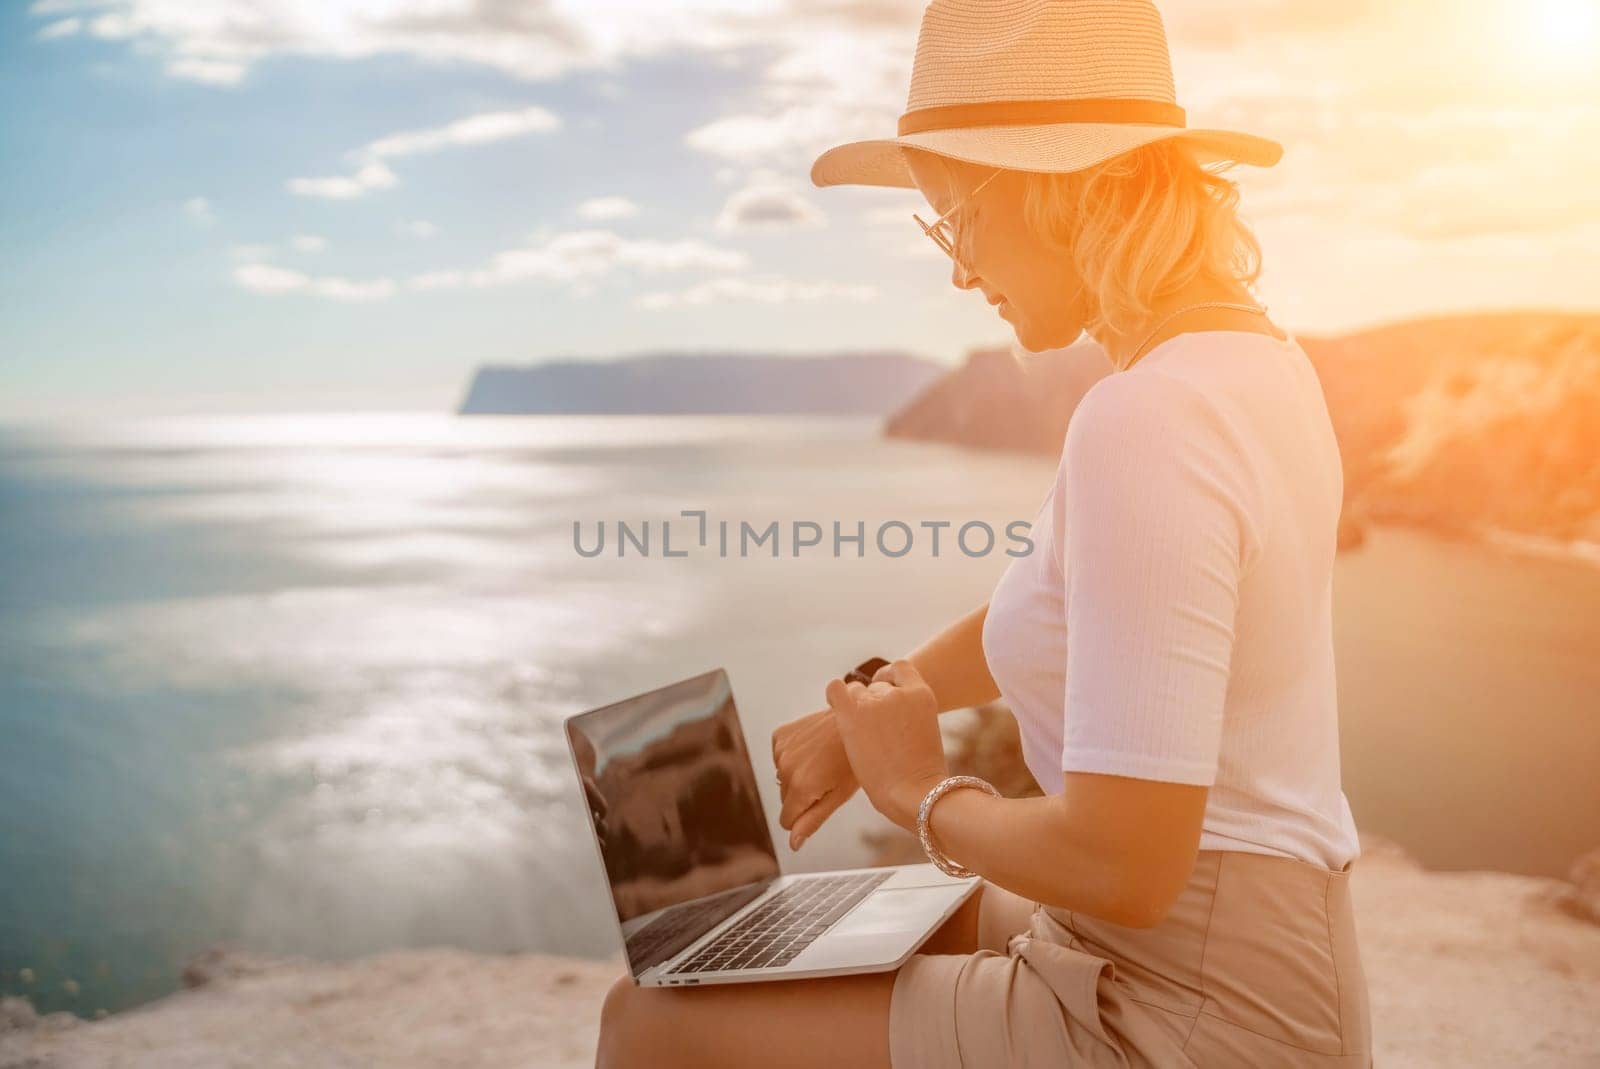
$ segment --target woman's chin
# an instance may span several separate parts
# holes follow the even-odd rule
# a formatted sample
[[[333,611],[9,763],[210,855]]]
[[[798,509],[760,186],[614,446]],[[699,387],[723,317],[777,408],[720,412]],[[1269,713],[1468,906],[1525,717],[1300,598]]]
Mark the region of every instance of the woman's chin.
[[[1065,331],[1047,331],[1042,333],[1034,329],[1029,321],[1018,318],[1003,317],[1010,323],[1017,346],[1031,353],[1038,353],[1070,345],[1081,334],[1081,330],[1070,338],[1065,338]]]
[[[1067,328],[1056,326],[1042,331],[1031,329],[1028,323],[1013,323],[1013,331],[1019,346],[1032,352],[1038,353],[1065,348],[1076,343],[1085,334],[1082,326]]]

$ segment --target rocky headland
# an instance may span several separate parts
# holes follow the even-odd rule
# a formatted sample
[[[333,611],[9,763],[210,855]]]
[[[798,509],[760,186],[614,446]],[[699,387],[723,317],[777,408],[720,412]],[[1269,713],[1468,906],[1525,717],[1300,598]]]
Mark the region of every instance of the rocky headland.
[[[1336,336],[1297,335],[1322,382],[1345,465],[1346,501],[1342,545],[1355,544],[1365,523],[1413,524],[1452,536],[1493,536],[1514,549],[1569,547],[1581,554],[1600,546],[1600,319],[1600,315],[1532,310],[1415,319]],[[1087,390],[1111,369],[1098,344],[1086,339],[1065,348],[1017,358],[1008,348],[978,350],[887,420],[885,432],[892,436],[1058,455],[1072,411]]]
[[[660,352],[604,359],[556,359],[522,366],[488,365],[477,370],[458,409],[461,415],[608,414],[849,414],[884,415],[907,402],[942,372],[938,363],[904,352],[868,351],[812,354],[732,352],[708,353]]]

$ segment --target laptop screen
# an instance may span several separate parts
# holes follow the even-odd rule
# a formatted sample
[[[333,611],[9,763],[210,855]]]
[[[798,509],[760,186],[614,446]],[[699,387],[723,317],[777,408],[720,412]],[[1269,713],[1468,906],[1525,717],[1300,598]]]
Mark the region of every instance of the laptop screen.
[[[780,871],[726,672],[720,669],[567,719],[566,726],[621,928],[630,968],[635,976],[667,959],[761,893]]]

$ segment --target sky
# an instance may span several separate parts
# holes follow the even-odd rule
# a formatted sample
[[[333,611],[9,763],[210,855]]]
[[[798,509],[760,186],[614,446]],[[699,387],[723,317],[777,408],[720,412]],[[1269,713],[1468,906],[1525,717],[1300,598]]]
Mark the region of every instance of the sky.
[[[905,100],[922,3],[899,0],[43,0],[0,4],[0,418],[180,411],[454,407],[475,365],[674,349],[791,352],[891,347],[955,364],[973,347],[1008,344],[1011,332],[979,294],[952,287],[948,262],[909,217],[925,206],[917,191],[809,185],[810,162],[839,141],[891,134]],[[1189,125],[1247,129],[1286,146],[1280,165],[1231,171],[1265,254],[1259,293],[1278,322],[1300,334],[1332,333],[1414,316],[1504,308],[1595,310],[1600,291],[1600,0],[1169,0],[1160,4]]]

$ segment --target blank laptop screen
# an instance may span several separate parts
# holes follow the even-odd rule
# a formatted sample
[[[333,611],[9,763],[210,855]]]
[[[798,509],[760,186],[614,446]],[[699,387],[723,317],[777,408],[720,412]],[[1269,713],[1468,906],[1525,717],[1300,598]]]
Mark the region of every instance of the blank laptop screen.
[[[780,873],[726,673],[720,669],[566,720],[566,724],[623,935],[629,963],[635,975],[668,958],[755,897]]]

